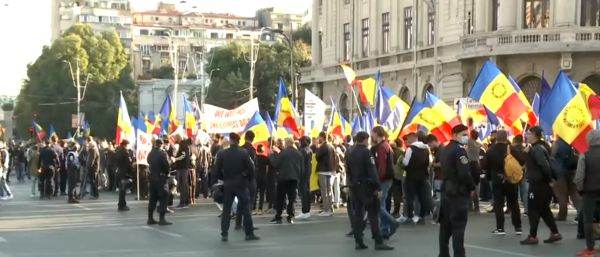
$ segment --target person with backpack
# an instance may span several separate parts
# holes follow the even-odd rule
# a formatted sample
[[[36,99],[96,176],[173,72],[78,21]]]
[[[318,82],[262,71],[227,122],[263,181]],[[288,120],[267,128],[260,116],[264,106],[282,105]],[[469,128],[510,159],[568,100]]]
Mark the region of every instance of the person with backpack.
[[[558,221],[564,221],[567,219],[569,199],[571,201],[577,210],[579,210],[581,198],[576,189],[573,179],[577,165],[577,157],[574,149],[559,136],[552,146],[551,151],[551,163],[552,169],[556,178],[556,181],[553,186],[553,190],[559,205],[559,211],[555,219]]]
[[[379,178],[381,191],[381,196],[387,196],[392,184],[392,179],[394,175],[393,158],[393,154],[392,149],[388,141],[388,135],[384,128],[380,126],[377,126],[372,129],[371,134],[372,145],[371,152],[375,160],[375,164]],[[396,231],[399,225],[399,224],[387,210],[386,201],[386,197],[380,197],[380,218],[381,222],[380,226],[382,235],[384,239],[391,237]]]
[[[526,161],[527,179],[529,183],[528,204],[528,213],[530,228],[529,236],[524,240],[520,242],[523,245],[535,245],[539,244],[537,235],[540,218],[542,218],[551,231],[550,237],[543,243],[553,243],[562,240],[562,236],[559,232],[550,208],[550,203],[552,196],[552,191],[551,186],[554,182],[552,171],[550,164],[550,157],[547,145],[543,140],[543,132],[542,128],[538,126],[534,126],[527,131],[526,135],[527,141],[530,145],[525,150],[527,157]]]
[[[404,181],[406,196],[405,208],[407,209],[407,223],[425,224],[424,219],[428,214],[430,209],[429,198],[427,194],[430,194],[429,189],[429,182],[430,151],[428,145],[423,143],[424,139],[422,135],[418,135],[414,133],[410,133],[407,137],[407,142],[409,146],[406,151],[403,161],[402,161],[406,171],[406,176]],[[419,215],[415,216],[413,212],[414,208],[414,202],[416,196],[420,205],[419,211]]]
[[[505,235],[504,222],[505,222],[504,213],[505,201],[511,214],[511,219],[517,235],[522,235],[522,226],[520,214],[520,208],[518,202],[518,189],[517,184],[522,180],[523,174],[523,168],[518,162],[512,152],[507,136],[507,131],[503,130],[498,130],[497,135],[496,144],[490,147],[486,154],[486,168],[489,177],[492,182],[492,188],[494,199],[494,209],[496,221],[496,229],[491,233],[495,235]]]
[[[68,180],[68,203],[75,204],[79,203],[76,196],[75,191],[78,181],[79,183],[79,178],[80,164],[77,149],[77,145],[74,141],[68,142],[68,148],[67,153],[65,159],[65,166],[67,170]]]

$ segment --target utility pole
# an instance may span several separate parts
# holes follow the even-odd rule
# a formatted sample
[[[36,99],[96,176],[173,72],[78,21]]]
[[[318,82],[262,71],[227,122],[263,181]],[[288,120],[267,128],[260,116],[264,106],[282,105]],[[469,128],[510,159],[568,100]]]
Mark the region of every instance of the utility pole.
[[[245,59],[249,64],[250,62],[250,71],[249,92],[249,100],[252,100],[254,97],[253,93],[254,87],[253,83],[254,85],[255,66],[257,59],[260,46],[260,38],[262,35],[262,30],[263,32],[262,28],[261,30],[257,44],[252,36],[250,42],[250,57]]]
[[[171,61],[171,67],[173,68],[174,80],[173,89],[172,106],[173,110],[177,115],[177,103],[178,95],[177,97],[178,87],[179,65],[178,47],[177,46],[174,41],[172,36],[171,33],[168,33],[168,37],[170,50],[169,52]]]
[[[74,75],[73,68],[71,62],[64,60],[63,62],[68,64],[73,85],[76,89],[77,96],[76,99],[77,112],[76,117],[77,115],[76,130],[76,134],[78,134],[81,126],[81,102],[84,98],[88,82],[92,74],[88,74],[85,81],[85,86],[84,84],[82,93],[82,87],[80,81],[80,60],[76,57],[76,70]]]

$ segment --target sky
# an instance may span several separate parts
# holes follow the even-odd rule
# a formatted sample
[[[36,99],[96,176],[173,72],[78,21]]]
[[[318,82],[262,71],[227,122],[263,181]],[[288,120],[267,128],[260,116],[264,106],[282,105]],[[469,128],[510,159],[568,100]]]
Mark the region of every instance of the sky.
[[[17,95],[26,76],[27,65],[35,61],[40,54],[44,45],[49,45],[51,36],[50,18],[51,10],[51,0],[0,0],[0,24],[4,36],[0,43],[0,95]],[[192,0],[188,0],[180,6],[186,10],[197,10],[201,12],[231,13],[244,16],[254,16],[256,9],[267,7],[275,7],[291,13],[304,13],[310,6],[313,0]],[[160,0],[130,0],[133,11],[139,11],[155,9]],[[180,3],[182,0],[163,0],[163,2]]]

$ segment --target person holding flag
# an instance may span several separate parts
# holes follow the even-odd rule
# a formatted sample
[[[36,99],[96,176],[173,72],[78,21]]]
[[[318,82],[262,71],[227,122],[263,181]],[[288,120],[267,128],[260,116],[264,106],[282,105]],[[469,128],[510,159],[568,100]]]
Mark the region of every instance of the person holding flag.
[[[294,108],[292,103],[288,97],[287,93],[286,86],[282,78],[280,78],[279,83],[279,87],[276,102],[275,116],[276,126],[285,128],[288,131],[292,133],[296,137],[300,137],[301,133],[296,121],[297,112]]]

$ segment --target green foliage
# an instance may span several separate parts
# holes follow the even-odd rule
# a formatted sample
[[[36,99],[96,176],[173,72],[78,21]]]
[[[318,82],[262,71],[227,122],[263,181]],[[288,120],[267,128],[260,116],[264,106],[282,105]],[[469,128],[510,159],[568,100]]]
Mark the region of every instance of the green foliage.
[[[170,65],[168,66],[162,66],[158,68],[152,69],[151,72],[152,78],[161,79],[173,79],[174,77],[174,69]]]
[[[293,39],[294,41],[299,40],[310,46],[312,41],[312,30],[309,24],[307,24],[309,23],[305,24],[296,31],[293,32]]]
[[[123,91],[130,113],[137,113],[136,107],[134,83],[131,77],[131,68],[128,64],[128,58],[117,34],[106,32],[95,34],[89,25],[77,24],[70,28],[59,38],[54,41],[51,46],[45,46],[40,56],[34,63],[29,65],[27,72],[28,77],[25,81],[18,97],[15,112],[17,119],[17,135],[24,138],[33,118],[45,128],[52,124],[60,135],[64,137],[71,128],[71,114],[76,114],[76,89],[73,84],[68,62],[72,64],[74,73],[78,62],[81,69],[81,85],[85,85],[85,78],[89,76],[89,82],[85,93],[85,97],[81,103],[81,111],[86,114],[86,119],[90,124],[93,136],[106,137],[114,137],[119,96],[119,91]]]
[[[246,60],[249,56],[250,48],[246,45],[242,45],[238,43],[231,43],[223,47],[213,49],[210,54],[214,56],[212,65],[206,67],[206,72],[210,73],[211,70],[215,69],[211,79],[211,84],[207,91],[207,103],[216,105],[225,108],[232,108],[238,106],[249,100],[249,89],[250,65]],[[254,96],[258,98],[260,109],[266,111],[273,112],[275,98],[277,93],[278,79],[282,76],[288,86],[288,91],[291,95],[289,67],[290,63],[290,49],[286,44],[280,43],[275,43],[271,45],[261,43],[255,68],[254,89]],[[299,41],[294,43],[294,63],[295,69],[297,72],[299,68],[310,64],[311,57],[309,46]]]
[[[14,104],[12,103],[4,103],[6,104],[2,104],[2,110],[5,111],[12,111],[14,108]]]

